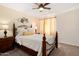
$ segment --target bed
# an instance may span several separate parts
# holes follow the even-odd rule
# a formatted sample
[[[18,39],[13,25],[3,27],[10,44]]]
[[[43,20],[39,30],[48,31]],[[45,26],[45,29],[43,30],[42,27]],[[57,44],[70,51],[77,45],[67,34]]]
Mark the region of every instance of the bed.
[[[39,33],[31,35],[28,34],[28,35],[26,35],[27,33],[21,35],[21,34],[16,34],[18,30],[17,29],[16,27],[15,24],[13,24],[13,36],[14,36],[15,44],[17,44],[23,51],[27,52],[28,54],[30,54],[30,55],[37,55],[37,56],[41,56],[42,55],[42,56],[50,55],[51,51],[53,51],[54,50],[54,48],[58,48],[58,33],[56,32],[56,34],[54,38],[53,35],[50,36],[45,34],[38,34]],[[25,27],[25,25],[22,25],[22,26],[18,26],[20,28],[19,30],[21,30],[21,28],[24,28]],[[22,31],[26,31],[24,29],[21,31],[22,32]],[[30,26],[31,29],[32,25]],[[32,34],[31,32],[30,34]],[[20,28],[20,27],[22,27]],[[27,29],[27,28],[26,29]],[[32,31],[33,32],[33,31]]]

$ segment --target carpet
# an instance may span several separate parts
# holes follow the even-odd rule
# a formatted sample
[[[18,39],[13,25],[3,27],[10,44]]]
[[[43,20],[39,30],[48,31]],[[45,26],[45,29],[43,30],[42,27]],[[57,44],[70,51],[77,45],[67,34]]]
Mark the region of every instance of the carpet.
[[[53,50],[50,55],[51,56],[79,56],[79,47],[69,45],[61,43],[60,43],[58,48]],[[20,49],[16,47],[16,48],[10,51],[4,53],[0,53],[0,56],[31,56],[27,54],[29,53],[26,53]]]

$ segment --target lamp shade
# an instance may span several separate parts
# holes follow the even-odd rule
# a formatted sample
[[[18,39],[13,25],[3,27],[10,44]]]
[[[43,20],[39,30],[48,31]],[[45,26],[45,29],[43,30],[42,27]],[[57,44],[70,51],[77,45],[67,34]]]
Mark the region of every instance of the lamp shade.
[[[9,26],[7,24],[3,24],[2,27],[4,29],[8,29]]]

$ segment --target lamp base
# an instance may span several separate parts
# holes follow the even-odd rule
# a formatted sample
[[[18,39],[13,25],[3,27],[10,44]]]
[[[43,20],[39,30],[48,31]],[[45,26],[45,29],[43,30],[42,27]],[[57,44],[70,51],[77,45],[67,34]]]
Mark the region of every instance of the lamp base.
[[[3,37],[7,37],[7,31],[5,29],[4,32],[5,36]]]

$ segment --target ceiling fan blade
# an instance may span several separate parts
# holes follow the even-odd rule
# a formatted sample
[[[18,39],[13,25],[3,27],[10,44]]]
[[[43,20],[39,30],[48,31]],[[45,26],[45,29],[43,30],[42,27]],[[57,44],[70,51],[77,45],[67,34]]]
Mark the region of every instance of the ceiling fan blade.
[[[44,7],[42,3],[40,3],[39,8],[42,7]]]
[[[38,3],[34,3],[39,6],[41,4]]]
[[[39,7],[35,8],[31,8],[34,9],[39,9]]]
[[[49,9],[50,10],[52,8],[44,7],[44,9]]]
[[[44,6],[46,6],[51,3],[45,3]]]
[[[31,8],[34,9],[39,9],[37,8]]]

